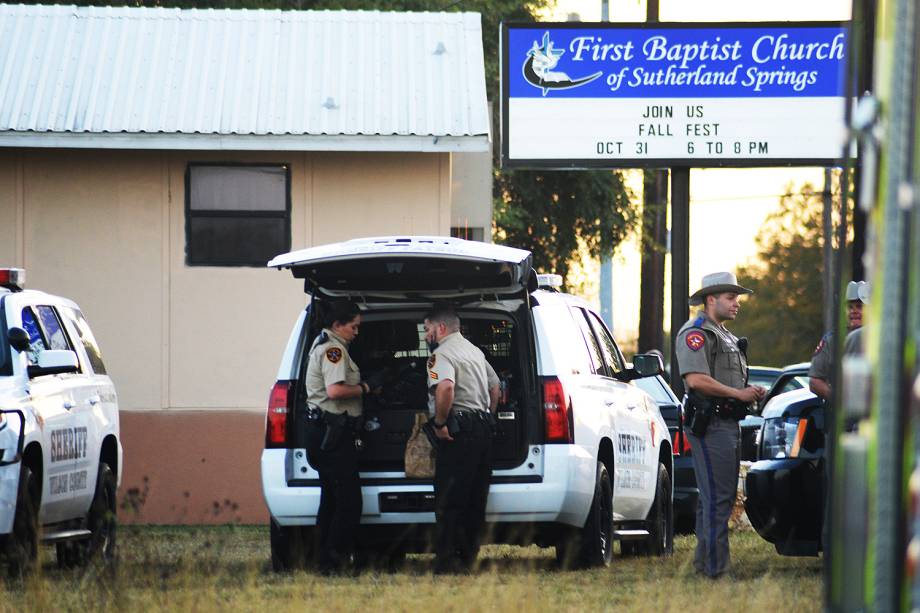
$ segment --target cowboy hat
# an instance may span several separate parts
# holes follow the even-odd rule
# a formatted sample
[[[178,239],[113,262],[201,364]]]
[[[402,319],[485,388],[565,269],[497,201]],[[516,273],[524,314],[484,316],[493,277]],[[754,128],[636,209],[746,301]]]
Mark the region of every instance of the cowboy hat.
[[[738,285],[736,277],[732,272],[717,272],[703,276],[701,286],[702,287],[689,297],[689,305],[699,305],[703,303],[703,298],[707,295],[728,292],[739,294],[752,294],[753,290],[748,289]]]

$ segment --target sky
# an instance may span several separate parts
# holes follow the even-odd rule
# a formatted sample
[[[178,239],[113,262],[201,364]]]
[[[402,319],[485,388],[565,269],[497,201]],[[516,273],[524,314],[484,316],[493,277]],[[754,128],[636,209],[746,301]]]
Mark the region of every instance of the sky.
[[[777,207],[779,198],[790,183],[797,188],[808,182],[819,188],[823,185],[823,168],[784,168],[754,169],[696,169],[691,171],[690,248],[690,292],[697,290],[704,274],[721,270],[734,270],[737,265],[754,258],[756,254],[755,236],[769,213]],[[768,2],[747,0],[659,0],[660,21],[841,21],[850,19],[851,7],[849,0],[772,0]],[[638,335],[639,298],[639,252],[635,238],[620,247],[614,258],[613,327],[618,340],[628,348]],[[601,0],[557,0],[556,8],[545,16],[545,21],[566,21],[572,13],[577,13],[581,21],[599,21],[601,16]],[[646,0],[610,0],[610,20],[632,22],[645,20]],[[588,262],[576,282],[581,284],[576,291],[595,304],[599,303],[597,282],[598,264]],[[627,183],[641,201],[641,175],[639,171],[627,171]],[[669,327],[669,287],[665,288],[665,329]],[[667,258],[665,277],[669,276],[670,258]]]

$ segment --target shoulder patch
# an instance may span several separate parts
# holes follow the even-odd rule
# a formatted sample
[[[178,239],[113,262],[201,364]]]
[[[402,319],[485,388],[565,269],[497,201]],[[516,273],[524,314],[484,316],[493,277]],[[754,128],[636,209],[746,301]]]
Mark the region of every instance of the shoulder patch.
[[[325,355],[330,362],[334,364],[339,362],[342,357],[342,353],[341,349],[337,347],[333,347],[326,350]]]
[[[430,370],[429,373],[431,379],[434,380],[438,380],[439,378],[437,372],[433,371]]]
[[[826,337],[822,337],[814,351],[814,355],[816,355],[822,351],[826,344]]]
[[[705,343],[705,336],[701,331],[693,330],[686,335],[685,340],[688,347],[693,351],[697,351],[703,347]]]
[[[428,359],[427,363],[427,367],[430,369],[434,367],[436,363],[436,356],[435,354],[431,354]]]

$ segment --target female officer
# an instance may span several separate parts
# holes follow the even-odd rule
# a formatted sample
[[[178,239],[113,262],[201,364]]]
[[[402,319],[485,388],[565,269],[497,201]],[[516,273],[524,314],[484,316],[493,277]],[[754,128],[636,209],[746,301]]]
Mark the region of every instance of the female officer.
[[[324,328],[311,348],[306,377],[307,402],[313,413],[307,427],[307,451],[310,464],[320,473],[321,499],[317,519],[320,571],[326,574],[347,571],[353,562],[354,537],[362,511],[362,499],[358,473],[358,457],[355,442],[356,423],[362,412],[362,396],[370,391],[368,384],[362,381],[359,369],[348,353],[348,345],[358,335],[361,317],[357,305],[347,300],[330,304],[323,319]]]

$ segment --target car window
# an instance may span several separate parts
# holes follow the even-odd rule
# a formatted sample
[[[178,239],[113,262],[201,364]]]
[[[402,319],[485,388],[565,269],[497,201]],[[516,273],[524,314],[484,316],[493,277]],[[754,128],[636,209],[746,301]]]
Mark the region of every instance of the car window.
[[[544,330],[547,337],[548,347],[552,354],[559,373],[590,374],[593,369],[588,350],[576,326],[572,312],[565,306],[547,306],[540,306],[541,319],[545,321]]]
[[[40,320],[50,346],[51,350],[73,350],[61,324],[53,308],[49,306],[38,306],[37,309]]]
[[[771,374],[765,374],[751,373],[749,377],[749,384],[752,385],[758,386],[766,390],[770,389],[776,380],[776,376]]]
[[[580,308],[572,308],[573,316],[584,340],[588,349],[593,365],[592,371],[596,374],[607,375],[609,374],[602,358],[600,346],[586,318],[587,316],[584,310]]]
[[[641,389],[646,392],[654,399],[657,404],[675,404],[675,400],[665,389],[663,381],[658,377],[644,377],[634,380],[634,383]]]
[[[620,373],[624,368],[620,354],[614,340],[605,326],[595,313],[588,312],[589,321],[596,336],[600,341],[600,347],[608,370],[611,374]]]
[[[4,305],[2,296],[0,299],[0,376],[7,376],[13,374],[12,366],[13,362],[13,350],[7,338],[7,325]]]
[[[106,374],[106,370],[98,344],[92,332],[81,311],[68,307],[64,307],[61,312],[72,323],[85,350],[93,370],[97,374]]]
[[[24,307],[21,312],[22,327],[28,334],[30,343],[30,347],[27,352],[27,358],[30,364],[37,364],[39,354],[48,347],[39,324],[38,319],[31,307]]]

